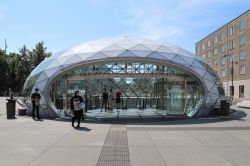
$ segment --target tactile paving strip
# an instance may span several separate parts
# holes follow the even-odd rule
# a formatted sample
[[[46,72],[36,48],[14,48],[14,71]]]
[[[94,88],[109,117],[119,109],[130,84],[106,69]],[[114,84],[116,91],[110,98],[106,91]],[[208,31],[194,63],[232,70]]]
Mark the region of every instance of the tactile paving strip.
[[[97,164],[97,166],[130,166],[129,152],[128,145],[127,132],[126,127],[125,125],[115,124],[113,125],[111,125],[105,141],[100,155]]]

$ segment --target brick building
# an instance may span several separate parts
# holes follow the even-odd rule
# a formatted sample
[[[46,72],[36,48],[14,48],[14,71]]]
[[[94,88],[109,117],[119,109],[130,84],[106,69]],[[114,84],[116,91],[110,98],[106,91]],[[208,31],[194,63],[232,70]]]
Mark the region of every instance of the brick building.
[[[235,99],[250,99],[250,36],[250,10],[249,10],[234,19],[218,29],[199,41],[195,44],[196,50],[196,55],[199,56],[215,70],[218,74],[222,81],[225,90],[225,94],[229,96],[233,95]]]

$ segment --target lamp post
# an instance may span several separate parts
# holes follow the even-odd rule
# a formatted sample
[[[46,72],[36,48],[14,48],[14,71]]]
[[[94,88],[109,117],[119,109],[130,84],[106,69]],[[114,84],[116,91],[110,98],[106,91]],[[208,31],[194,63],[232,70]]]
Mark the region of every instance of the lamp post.
[[[223,56],[226,57],[228,56],[231,57],[231,84],[230,91],[231,93],[230,94],[233,99],[234,96],[234,86],[233,82],[234,78],[234,63],[237,64],[237,61],[234,62],[234,60],[233,56],[225,55]]]
[[[233,66],[234,60],[232,56],[231,64],[231,68],[232,68],[231,72],[232,78],[231,93],[232,99],[234,96],[234,87],[233,83],[234,69],[234,64]]]

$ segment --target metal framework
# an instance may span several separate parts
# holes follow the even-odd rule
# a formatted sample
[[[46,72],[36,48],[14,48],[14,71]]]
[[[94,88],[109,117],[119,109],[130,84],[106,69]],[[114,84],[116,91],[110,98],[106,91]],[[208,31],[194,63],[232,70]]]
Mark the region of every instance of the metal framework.
[[[66,90],[65,80],[78,81],[85,81],[85,88],[97,89],[107,85],[113,88],[125,88],[125,97],[143,97],[150,94],[152,100],[161,98],[155,101],[156,108],[161,109],[174,109],[172,108],[166,108],[164,102],[164,96],[168,95],[169,101],[176,102],[177,98],[175,96],[181,93],[185,99],[183,106],[185,114],[189,104],[192,103],[192,109],[187,115],[191,117],[194,116],[205,115],[209,113],[221,94],[221,84],[219,78],[210,67],[191,53],[173,45],[145,39],[138,39],[132,38],[118,39],[114,39],[106,39],[85,43],[60,53],[54,55],[46,59],[36,68],[32,72],[25,82],[23,95],[29,96],[33,92],[35,88],[39,88],[42,94],[41,104],[44,115],[49,116],[60,116],[53,100],[52,92],[59,92],[58,87],[63,86]],[[195,103],[190,101],[193,94],[196,99],[196,94],[188,92],[194,90],[200,94],[200,98]],[[57,83],[58,86],[53,86]]]

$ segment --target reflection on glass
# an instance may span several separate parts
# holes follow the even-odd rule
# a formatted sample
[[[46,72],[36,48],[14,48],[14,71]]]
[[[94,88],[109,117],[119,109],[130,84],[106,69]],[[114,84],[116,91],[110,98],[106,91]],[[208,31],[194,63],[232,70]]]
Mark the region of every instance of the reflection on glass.
[[[202,103],[204,97],[204,91],[199,81],[194,76],[171,66],[163,66],[154,64],[134,63],[113,63],[109,64],[99,64],[79,67],[72,71],[62,75],[56,80],[55,80],[50,89],[50,97],[58,111],[64,111],[65,115],[70,115],[69,99],[73,96],[75,90],[79,90],[81,96],[83,96],[87,103],[87,106],[89,110],[99,109],[101,105],[101,96],[103,88],[112,89],[114,92],[119,89],[122,93],[124,98],[122,101],[122,105],[127,109],[152,108],[161,111],[161,114],[181,114],[192,115],[199,107],[199,103]]]

